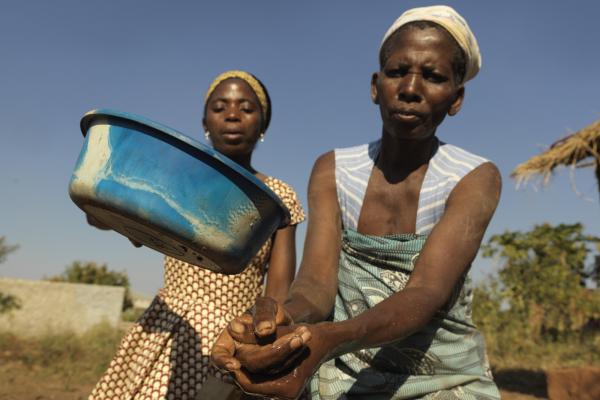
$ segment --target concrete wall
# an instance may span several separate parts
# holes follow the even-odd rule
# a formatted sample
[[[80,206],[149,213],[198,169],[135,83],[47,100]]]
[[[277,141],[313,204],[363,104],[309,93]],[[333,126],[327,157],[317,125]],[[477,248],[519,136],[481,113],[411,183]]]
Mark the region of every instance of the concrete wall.
[[[0,315],[0,331],[12,332],[21,336],[36,336],[51,332],[57,333],[70,332],[80,334],[99,323],[105,321],[116,328],[121,319],[121,311],[125,291],[124,287],[67,283],[0,278],[0,292],[16,296],[21,303],[21,308],[5,314]]]

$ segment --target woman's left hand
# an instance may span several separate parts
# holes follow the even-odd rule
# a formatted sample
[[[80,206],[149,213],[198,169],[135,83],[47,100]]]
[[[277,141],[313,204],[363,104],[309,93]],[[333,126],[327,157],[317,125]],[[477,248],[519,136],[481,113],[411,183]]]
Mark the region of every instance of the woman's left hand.
[[[280,326],[277,330],[277,337],[282,338],[288,337],[289,333],[308,331],[311,339],[305,343],[303,347],[287,348],[287,357],[282,357],[277,367],[270,370],[266,369],[261,372],[252,372],[247,368],[243,367],[250,360],[256,360],[267,357],[272,353],[273,344],[261,346],[255,345],[251,348],[238,348],[236,352],[236,358],[241,361],[242,368],[231,370],[239,386],[247,393],[285,400],[294,399],[300,396],[308,381],[322,363],[327,360],[334,345],[331,337],[327,333],[328,322],[311,325]],[[277,339],[274,344],[281,340]]]

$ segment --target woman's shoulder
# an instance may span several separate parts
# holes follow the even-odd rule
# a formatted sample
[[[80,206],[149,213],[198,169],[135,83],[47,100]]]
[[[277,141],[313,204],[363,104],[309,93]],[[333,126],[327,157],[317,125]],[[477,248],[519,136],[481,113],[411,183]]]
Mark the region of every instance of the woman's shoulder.
[[[451,180],[459,180],[466,175],[483,164],[491,162],[489,160],[464,149],[460,147],[442,142],[440,142],[440,146],[430,163],[432,167],[432,173],[437,176],[447,178],[454,178]]]
[[[264,181],[265,184],[272,190],[278,194],[280,193],[278,192],[294,192],[295,194],[295,191],[291,185],[275,177],[269,176],[267,176]]]
[[[337,167],[351,166],[356,163],[361,163],[369,160],[373,161],[377,156],[380,150],[381,140],[379,139],[368,143],[347,147],[334,149],[332,156],[335,158],[335,163]]]
[[[472,152],[455,145],[450,144],[442,142],[440,144],[438,152],[440,156],[447,160],[457,164],[467,165],[472,168],[480,165],[484,163],[489,162],[489,160]]]
[[[301,222],[305,219],[304,211],[298,197],[296,192],[291,185],[277,178],[268,175],[264,182],[282,201],[287,208],[291,215],[291,221],[290,225],[295,225]]]

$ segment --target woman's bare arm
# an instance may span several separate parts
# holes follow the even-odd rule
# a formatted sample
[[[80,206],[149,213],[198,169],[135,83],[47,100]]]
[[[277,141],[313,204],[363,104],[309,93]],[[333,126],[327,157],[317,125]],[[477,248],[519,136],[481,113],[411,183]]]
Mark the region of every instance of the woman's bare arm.
[[[358,316],[343,322],[330,324],[329,329],[334,342],[328,345],[338,348],[332,353],[338,354],[365,348],[380,346],[406,337],[424,327],[439,310],[448,302],[455,287],[469,268],[476,255],[487,227],[498,204],[501,187],[500,173],[492,163],[486,163],[477,168],[461,180],[449,196],[444,214],[429,236],[420,254],[406,287]]]
[[[281,303],[284,301],[287,296],[291,284],[294,278],[296,262],[295,239],[296,226],[292,225],[278,230],[274,236],[269,263],[265,295],[274,299]]]
[[[291,287],[288,297],[284,304],[284,308],[295,322],[316,322],[325,320],[330,314],[334,304],[337,287],[337,277],[340,247],[341,225],[341,219],[335,183],[335,160],[333,151],[323,155],[316,161],[311,174],[308,191],[309,218],[302,261],[298,274]]]

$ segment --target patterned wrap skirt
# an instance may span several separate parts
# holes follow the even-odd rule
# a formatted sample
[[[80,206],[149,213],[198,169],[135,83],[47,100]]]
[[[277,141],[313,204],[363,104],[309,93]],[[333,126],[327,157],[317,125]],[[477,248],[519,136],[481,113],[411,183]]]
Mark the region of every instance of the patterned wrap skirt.
[[[446,309],[442,310],[420,331],[402,340],[381,347],[365,349],[338,357],[323,364],[311,380],[310,388],[312,399],[325,400],[359,399],[370,400],[430,399],[459,400],[496,400],[500,398],[498,390],[492,379],[482,336],[471,321],[472,287],[467,275],[455,288],[452,299]],[[403,290],[428,235],[402,234],[382,237],[365,235],[346,228],[343,235],[338,277],[338,289],[334,312],[334,321],[342,321],[356,316],[397,292]]]

